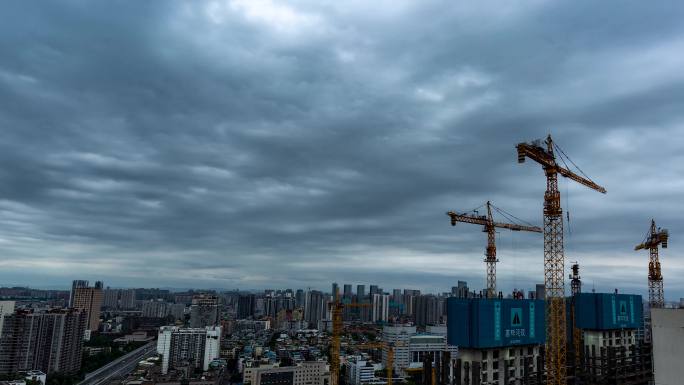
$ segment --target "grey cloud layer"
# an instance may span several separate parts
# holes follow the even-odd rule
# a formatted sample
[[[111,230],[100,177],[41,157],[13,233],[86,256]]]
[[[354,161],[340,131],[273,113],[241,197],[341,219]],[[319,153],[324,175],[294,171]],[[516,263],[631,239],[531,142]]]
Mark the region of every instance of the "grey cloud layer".
[[[468,279],[473,287],[483,286],[483,233],[466,225],[450,228],[444,211],[473,209],[487,199],[526,220],[540,223],[544,180],[538,165],[517,165],[514,144],[551,133],[581,167],[610,191],[606,197],[562,181],[571,220],[567,240],[568,259],[581,261],[585,279],[601,289],[619,288],[644,293],[646,255],[632,252],[653,216],[676,236],[684,225],[679,217],[682,174],[680,148],[684,140],[681,98],[684,91],[684,36],[680,20],[684,10],[677,1],[655,7],[641,3],[541,2],[458,4],[451,2],[388,2],[371,9],[365,2],[340,3],[251,1],[72,3],[12,3],[0,16],[0,250],[5,257],[0,281],[7,284],[64,285],[73,277],[102,278],[112,285],[152,285],[186,287],[326,287],[332,281],[445,290],[458,279]],[[542,277],[541,240],[539,235],[500,233],[500,285],[529,288]],[[668,298],[684,295],[676,241],[662,256]]]

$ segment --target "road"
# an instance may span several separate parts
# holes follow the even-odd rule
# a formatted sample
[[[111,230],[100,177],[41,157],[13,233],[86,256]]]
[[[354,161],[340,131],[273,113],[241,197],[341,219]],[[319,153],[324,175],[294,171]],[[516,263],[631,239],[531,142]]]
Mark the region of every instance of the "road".
[[[85,375],[85,379],[77,385],[106,385],[110,380],[122,378],[126,376],[136,368],[138,362],[156,354],[156,342],[153,341],[119,358],[96,370]]]

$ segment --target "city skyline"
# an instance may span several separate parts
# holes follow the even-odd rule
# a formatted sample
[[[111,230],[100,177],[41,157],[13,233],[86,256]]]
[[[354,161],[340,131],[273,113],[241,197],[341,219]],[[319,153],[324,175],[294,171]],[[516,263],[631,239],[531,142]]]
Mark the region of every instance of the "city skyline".
[[[552,134],[557,143],[594,180],[609,190],[605,196],[561,179],[562,206],[566,217],[566,270],[578,260],[585,291],[647,293],[648,252],[632,250],[643,239],[652,218],[671,233],[670,246],[660,252],[667,301],[684,297],[681,237],[684,233],[681,148],[684,138],[684,113],[679,106],[684,87],[684,27],[680,21],[683,4],[598,4],[529,2],[506,6],[419,2],[403,2],[326,4],[317,2],[219,1],[184,3],[8,3],[0,17],[0,233],[0,286],[69,287],[73,278],[105,282],[106,286],[246,289],[281,288],[330,290],[331,282],[442,292],[463,279],[474,291],[485,287],[484,251],[487,237],[478,226],[450,223],[445,211],[467,212],[488,200],[533,225],[541,225],[545,179],[538,165],[518,164],[514,145]],[[543,280],[542,236],[501,230],[497,235],[499,289],[506,294],[514,288],[532,289]]]

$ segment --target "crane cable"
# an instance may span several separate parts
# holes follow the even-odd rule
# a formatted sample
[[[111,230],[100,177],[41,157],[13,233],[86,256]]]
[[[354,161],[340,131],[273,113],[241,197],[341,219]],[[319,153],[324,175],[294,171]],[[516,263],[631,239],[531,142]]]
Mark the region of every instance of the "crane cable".
[[[560,151],[560,155],[561,161],[564,156],[584,177],[593,182],[593,180],[577,166],[565,152],[554,142],[553,144],[554,148],[555,148]],[[566,164],[566,168],[570,169],[568,168]]]
[[[534,225],[517,217],[512,214],[509,213],[504,210],[497,207],[492,204],[490,205],[498,212],[509,220],[513,222],[517,222],[517,224],[523,223],[529,226],[534,226]]]

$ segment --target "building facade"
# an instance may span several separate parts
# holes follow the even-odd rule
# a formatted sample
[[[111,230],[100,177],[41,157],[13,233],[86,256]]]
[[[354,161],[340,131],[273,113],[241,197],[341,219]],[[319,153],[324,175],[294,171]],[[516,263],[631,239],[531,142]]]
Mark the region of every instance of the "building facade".
[[[682,365],[682,357],[684,357],[684,309],[666,309],[651,309],[652,332],[652,336],[654,367],[654,378],[656,384],[680,384],[684,379],[684,365]]]
[[[201,368],[206,371],[212,360],[219,357],[220,351],[221,327],[217,326],[210,326],[203,328],[183,328],[175,326],[164,326],[159,329],[157,344],[157,351],[162,357],[162,374],[167,374],[170,369],[187,367],[196,369]]]
[[[204,327],[217,325],[218,321],[218,297],[210,294],[201,294],[193,297],[191,307],[190,327],[193,328],[205,328]]]
[[[101,309],[103,304],[104,297],[104,293],[100,282],[100,287],[77,287],[74,292],[73,297],[73,308],[80,309],[87,312],[89,319],[87,327],[87,330],[94,331],[98,330],[100,322]]]
[[[328,385],[330,378],[326,362],[322,361],[305,361],[295,366],[281,367],[270,366],[260,367],[249,367],[244,369],[243,384],[246,385]]]
[[[544,301],[525,299],[488,299],[484,298],[468,299],[450,297],[447,301],[447,329],[448,345],[458,346],[458,357],[455,362],[454,379],[455,384],[471,383],[507,385],[512,382],[541,381],[540,375],[544,369],[540,354],[541,347],[546,341],[545,337]]]
[[[327,296],[320,291],[314,290],[307,291],[305,296],[304,319],[308,324],[309,326],[314,328],[318,327],[319,322],[325,318],[327,303]]]
[[[56,373],[73,374],[80,370],[82,355],[83,337],[88,319],[86,311],[74,309],[57,309],[41,313],[22,311],[6,316],[5,323],[0,338],[0,373],[16,373],[22,371],[39,370],[45,373]]]
[[[402,371],[410,366],[410,338],[416,334],[416,326],[412,325],[385,325],[382,330],[382,341],[389,345],[393,346],[394,355],[393,366],[393,370],[398,371]],[[388,347],[384,346],[382,354],[382,362],[384,367],[387,367],[388,363]]]

